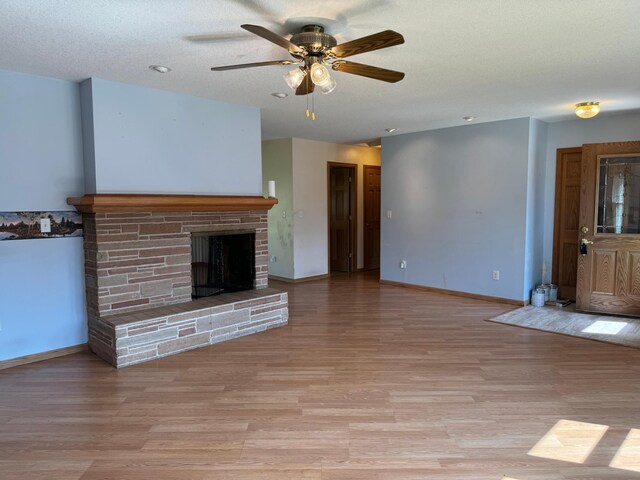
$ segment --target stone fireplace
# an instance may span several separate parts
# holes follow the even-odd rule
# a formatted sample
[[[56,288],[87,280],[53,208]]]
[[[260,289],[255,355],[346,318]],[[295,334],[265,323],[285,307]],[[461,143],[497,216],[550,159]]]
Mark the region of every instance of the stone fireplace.
[[[278,200],[253,197],[170,195],[103,195],[97,194],[67,200],[83,213],[84,233],[86,301],[89,326],[89,347],[95,353],[116,367],[129,365],[286,324],[288,316],[287,295],[268,288],[267,211]]]

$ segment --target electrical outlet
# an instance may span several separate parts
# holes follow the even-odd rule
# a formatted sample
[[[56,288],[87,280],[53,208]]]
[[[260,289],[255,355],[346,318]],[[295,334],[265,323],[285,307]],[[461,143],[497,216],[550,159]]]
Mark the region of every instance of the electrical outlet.
[[[496,280],[500,280],[500,272],[498,270],[494,270],[492,273],[492,279],[498,281]]]
[[[392,218],[392,210],[387,210],[387,218],[390,219]]]
[[[406,260],[401,260],[399,264],[399,268],[401,269],[405,269],[407,268],[407,264]]]
[[[285,220],[287,216],[286,211],[283,210],[282,213],[282,218],[285,218]]]
[[[48,218],[41,218],[40,221],[40,229],[41,233],[50,233],[51,231],[51,226],[50,219]]]
[[[272,263],[277,262],[277,257],[275,255],[271,255],[270,258],[270,262]]]

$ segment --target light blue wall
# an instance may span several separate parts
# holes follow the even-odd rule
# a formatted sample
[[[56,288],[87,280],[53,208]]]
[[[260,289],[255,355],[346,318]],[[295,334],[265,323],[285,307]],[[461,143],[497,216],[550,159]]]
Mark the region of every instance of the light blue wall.
[[[381,279],[518,300],[525,300],[525,259],[527,198],[529,155],[530,119],[519,119],[443,129],[384,138],[382,142],[382,186]],[[499,270],[501,278],[497,281],[492,280],[492,270]],[[407,260],[407,270],[400,269],[398,265],[402,259]],[[392,219],[387,219],[386,210],[392,210]]]
[[[93,79],[82,84],[0,70],[0,166],[4,179],[0,193],[0,211],[34,211],[71,210],[65,198],[91,192],[164,193],[262,195],[260,118],[259,109],[232,105],[196,97]],[[0,361],[87,342],[83,277],[82,237],[57,239],[9,241],[0,242]]]
[[[546,168],[545,162],[546,158],[546,146],[548,125],[544,122],[534,119],[530,119],[529,144],[529,154],[527,174],[527,204],[526,227],[525,270],[523,299],[529,298],[532,287],[542,282],[543,266],[544,211],[545,178]]]
[[[0,70],[0,167],[3,181],[0,190],[0,211],[22,211],[73,210],[66,203],[66,197],[81,195],[84,191],[79,89],[76,83]],[[12,358],[84,343],[87,339],[84,299],[82,237],[60,239],[5,241],[0,243],[0,361]]]
[[[622,114],[603,114],[591,119],[579,119],[548,124],[548,137],[546,151],[546,163],[544,233],[544,260],[547,272],[544,281],[550,281],[553,250],[553,239],[556,165],[556,153],[558,148],[577,147],[587,143],[593,143],[640,140],[640,111],[633,111]]]
[[[258,108],[240,106],[177,93],[112,82],[95,78],[84,82],[83,91],[90,87],[92,101],[92,116],[94,136],[95,182],[97,193],[163,193],[262,195],[260,113]],[[89,120],[85,114],[83,121]]]

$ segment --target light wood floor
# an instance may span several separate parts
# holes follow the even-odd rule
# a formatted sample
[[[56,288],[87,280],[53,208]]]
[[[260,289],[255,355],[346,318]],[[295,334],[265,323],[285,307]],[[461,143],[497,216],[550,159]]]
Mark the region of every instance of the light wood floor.
[[[117,371],[90,354],[78,354],[0,372],[0,478],[4,480],[216,479],[339,480],[435,479],[456,480],[513,478],[519,480],[640,479],[640,466],[634,471],[640,448],[630,441],[617,463],[628,469],[608,467],[632,428],[640,428],[640,350],[485,322],[512,307],[388,286],[380,286],[371,274],[296,284],[276,284],[290,292],[290,325],[274,330]],[[583,454],[592,437],[588,423],[609,427],[588,457]],[[545,435],[562,419],[577,427]],[[535,450],[541,457],[527,454],[544,437]],[[564,460],[545,458],[559,454]]]

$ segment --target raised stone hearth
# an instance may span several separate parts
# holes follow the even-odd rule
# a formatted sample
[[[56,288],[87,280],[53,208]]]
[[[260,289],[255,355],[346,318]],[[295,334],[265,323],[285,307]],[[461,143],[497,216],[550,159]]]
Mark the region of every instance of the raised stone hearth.
[[[85,262],[85,278],[90,348],[102,358],[119,367],[225,340],[286,323],[288,317],[287,296],[268,288],[267,211],[278,200],[253,197],[171,195],[88,195],[67,200],[83,213]],[[192,300],[191,247],[191,233],[228,231],[255,232],[255,271],[254,290]]]
[[[185,303],[144,310],[139,312],[113,315],[95,318],[91,327],[91,348],[96,354],[116,367],[123,367],[250,334],[286,324],[288,319],[288,302],[287,293],[267,288],[259,290],[251,290],[204,298]]]

